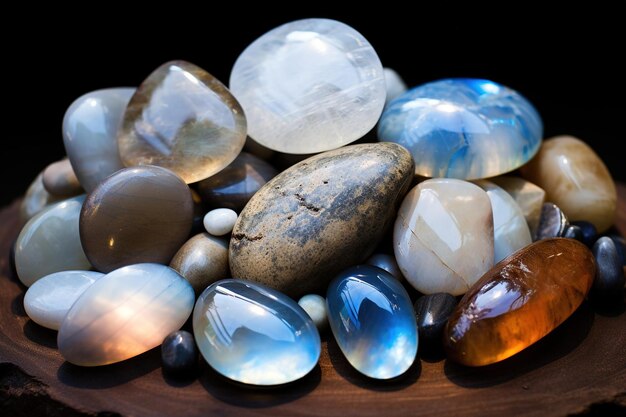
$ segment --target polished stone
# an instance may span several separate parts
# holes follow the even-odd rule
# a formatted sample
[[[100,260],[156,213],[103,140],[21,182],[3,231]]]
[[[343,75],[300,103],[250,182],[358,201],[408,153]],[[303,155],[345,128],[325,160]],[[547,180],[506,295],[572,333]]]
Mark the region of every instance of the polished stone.
[[[447,324],[444,340],[448,358],[467,366],[481,366],[501,361],[521,351],[551,332],[571,315],[584,300],[592,284],[596,270],[592,253],[585,245],[572,239],[555,238],[538,241],[510,257],[507,262],[498,264],[484,275],[462,299]]]
[[[302,308],[311,318],[320,333],[328,327],[328,317],[325,297],[315,294],[307,294],[299,299],[298,303]]]
[[[230,276],[228,260],[228,241],[222,238],[212,236],[207,233],[200,233],[188,240],[178,251],[172,259],[170,266],[182,275],[192,286],[197,296],[211,284],[219,280],[227,278]]]
[[[129,102],[118,137],[119,151],[125,166],[148,165],[157,165],[173,171],[187,183],[197,182],[217,173],[233,161],[243,147],[246,136],[246,119],[238,102],[221,82],[201,68],[184,61],[171,61],[160,66],[143,82]]]
[[[623,266],[615,243],[610,237],[602,236],[593,245],[592,252],[596,260],[597,270],[591,291],[591,295],[596,301],[600,301],[604,303],[610,303],[611,305],[623,303],[624,297],[624,293],[625,279]]]
[[[48,165],[42,173],[42,183],[47,192],[55,196],[69,198],[83,193],[84,192],[76,176],[70,163],[69,159],[66,158]]]
[[[579,226],[575,225],[568,225],[562,235],[563,236],[561,237],[574,239],[583,243],[585,243],[584,241],[584,237],[582,229]]]
[[[53,204],[36,215],[24,225],[17,239],[15,256],[16,268],[20,281],[28,287],[40,278],[53,273],[68,270],[87,270],[92,267],[83,250],[79,234],[79,217],[85,196],[83,195]]]
[[[57,339],[59,351],[65,360],[76,365],[85,366],[98,366],[119,362],[141,354],[161,344],[166,336],[176,330],[180,329],[191,313],[194,303],[194,294],[190,284],[171,268],[159,264],[144,263],[124,267],[116,270],[99,279],[86,290],[71,307],[61,325]]]
[[[388,103],[392,100],[406,92],[408,88],[406,84],[400,76],[396,71],[390,68],[385,67],[383,70],[385,80],[386,90],[386,103]]]
[[[76,99],[66,111],[63,122],[63,138],[66,152],[76,175],[83,188],[88,192],[92,191],[99,183],[109,175],[124,167],[119,155],[117,141],[117,134],[126,107],[135,90],[134,88],[109,88],[90,92]]]
[[[538,151],[542,136],[542,123],[538,113],[528,101],[516,92],[504,86],[488,80],[472,79],[444,79],[417,87],[398,97],[387,105],[378,125],[379,140],[399,143],[409,149],[415,160],[417,175],[428,177],[449,177],[463,179],[479,179],[495,176],[514,170],[527,162]]]
[[[43,184],[43,171],[35,178],[28,188],[24,197],[20,205],[19,215],[20,223],[24,224],[49,205],[63,199],[62,197],[54,196],[47,192]]]
[[[388,143],[374,143],[347,146],[309,158],[282,172],[255,194],[241,213],[231,235],[229,259],[232,276],[262,283],[297,298],[305,294],[323,291],[331,279],[343,269],[362,262],[369,257],[395,217],[396,208],[409,186],[413,176],[413,164],[409,153],[399,145]]]
[[[105,274],[92,271],[80,271],[74,270],[54,273],[46,276],[38,280],[31,286],[27,289],[23,302],[26,313],[32,320],[41,326],[55,330],[59,329],[64,318],[70,308],[83,292]]]
[[[559,207],[553,203],[547,202],[542,205],[542,210],[539,223],[533,239],[535,241],[548,238],[563,236],[569,224],[568,219]]]
[[[420,346],[420,350],[432,352],[442,349],[442,339],[444,328],[449,318],[452,314],[457,304],[457,298],[447,293],[435,293],[419,297],[414,304],[415,315],[419,334]]]
[[[531,182],[519,177],[507,176],[501,176],[488,179],[509,193],[517,203],[521,209],[525,217],[532,236],[534,235],[538,226],[541,214],[542,206],[545,201],[545,191]]]
[[[242,383],[257,385],[275,385],[287,383],[300,379],[310,372],[317,363],[321,352],[321,346],[319,334],[312,320],[302,308],[293,300],[281,293],[264,286],[246,281],[229,279],[216,282],[206,289],[197,300],[193,315],[193,328],[197,344],[204,358],[211,367],[223,376]]]
[[[617,251],[618,255],[619,256],[623,266],[626,267],[626,238],[625,240],[622,236],[616,235],[609,235],[608,237],[612,239],[616,246]]]
[[[208,233],[214,236],[222,236],[230,234],[237,220],[238,215],[234,210],[226,208],[218,208],[210,211],[206,214],[203,220],[204,227]]]
[[[188,377],[195,376],[198,372],[198,357],[199,355],[193,335],[189,332],[184,330],[179,330],[169,334],[163,341],[161,348],[161,360],[163,372],[168,376],[179,377]]]
[[[379,268],[367,265],[360,265],[343,271],[330,283],[327,293],[327,303],[330,326],[337,343],[350,364],[358,371],[369,377],[379,379],[388,379],[396,377],[406,372],[415,360],[418,347],[418,334],[414,312],[409,295],[397,279]]]
[[[126,265],[149,262],[168,264],[176,252],[189,236],[193,215],[193,202],[189,188],[180,178],[167,169],[155,166],[142,166],[120,170],[103,181],[87,196],[80,215],[80,238],[87,257],[95,268],[101,272],[109,272]]]
[[[236,61],[230,77],[230,88],[241,104],[248,120],[249,134],[255,141],[268,148],[285,153],[302,154],[321,152],[337,148],[359,139],[374,127],[380,116],[385,102],[386,92],[382,65],[374,49],[364,37],[352,28],[338,21],[314,18],[294,21],[278,27],[261,36],[246,48]]]
[[[615,184],[606,166],[592,148],[579,139],[569,136],[560,136],[544,141],[537,155],[526,165],[521,170],[523,176],[545,190],[547,200],[556,204],[561,208],[570,221],[584,220],[593,223],[600,233],[605,231],[612,226],[615,220],[617,203],[617,193]]]
[[[587,246],[592,247],[598,237],[598,232],[594,224],[583,220],[573,221],[570,224],[578,226],[581,230],[583,237],[582,242],[586,244]]]
[[[475,184],[457,179],[430,179],[420,183],[407,194],[398,212],[394,228],[394,246],[395,256],[402,273],[413,287],[425,294],[445,292],[455,295],[464,294],[494,263],[494,233],[491,203],[487,193]]]
[[[389,273],[401,282],[406,281],[398,265],[394,256],[389,254],[378,253],[373,255],[365,261],[365,265],[366,264],[380,268],[384,270]]]

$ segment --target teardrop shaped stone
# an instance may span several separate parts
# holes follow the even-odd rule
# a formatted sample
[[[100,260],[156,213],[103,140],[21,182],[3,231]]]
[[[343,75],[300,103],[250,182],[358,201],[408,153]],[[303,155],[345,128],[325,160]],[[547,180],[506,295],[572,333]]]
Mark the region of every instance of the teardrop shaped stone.
[[[534,235],[539,223],[543,203],[545,202],[545,191],[536,185],[520,177],[506,176],[501,176],[488,179],[502,188],[512,196],[521,209],[525,217],[532,236]]]
[[[63,321],[58,334],[57,342],[60,353],[68,362],[83,366],[100,366],[125,360],[145,352],[161,344],[165,337],[182,326],[190,315],[194,304],[194,294],[191,285],[171,268],[162,265],[146,263],[127,266],[114,271],[99,279],[86,290],[72,306]]]
[[[51,274],[41,278],[34,283],[27,291],[24,297],[24,307],[27,314],[32,320],[41,326],[55,330],[59,329],[64,318],[70,308],[83,292],[104,274],[92,271],[75,271],[64,271]]]
[[[36,215],[24,226],[17,239],[15,259],[18,276],[21,282],[28,287],[40,278],[56,272],[71,270],[87,270],[92,267],[83,250],[79,234],[79,217],[85,196],[83,195],[56,203]]]
[[[121,128],[118,134],[119,152],[125,166],[148,165],[157,165],[173,171],[187,183],[200,181],[218,172],[232,162],[242,149],[246,139],[246,119],[238,102],[220,81],[196,65],[183,61],[171,61],[162,65],[145,79],[131,99],[127,107]]]
[[[596,270],[593,254],[584,244],[572,239],[554,238],[538,241],[517,252],[506,261],[496,265],[483,276],[462,299],[448,322],[444,339],[444,345],[450,359],[468,366],[483,366],[503,360],[519,352],[548,334],[564,321],[578,308],[591,288]]]
[[[551,202],[547,202],[542,205],[542,209],[539,223],[533,238],[534,241],[550,238],[563,236],[569,223],[567,218],[561,209],[555,204]]]
[[[142,166],[123,169],[108,177],[103,181],[87,196],[80,215],[80,236],[83,247],[88,258],[96,269],[102,272],[109,272],[123,266],[137,263],[150,262],[168,264],[176,252],[189,236],[193,218],[193,203],[189,187],[177,176],[167,169],[155,166]]]
[[[295,301],[279,292],[261,285],[241,280],[227,279],[215,283],[208,287],[197,300],[193,316],[194,335],[200,351],[209,365],[219,373],[226,377],[239,382],[255,385],[274,385],[288,383],[301,378],[310,372],[317,363],[321,352],[321,347],[319,334],[310,317]]]
[[[341,350],[351,365],[360,372],[369,377],[379,379],[388,379],[396,377],[406,372],[415,360],[418,346],[418,332],[413,308],[408,294],[402,285],[390,274],[379,268],[367,265],[360,265],[348,269],[339,274],[328,287],[327,296],[328,317],[333,334]]]

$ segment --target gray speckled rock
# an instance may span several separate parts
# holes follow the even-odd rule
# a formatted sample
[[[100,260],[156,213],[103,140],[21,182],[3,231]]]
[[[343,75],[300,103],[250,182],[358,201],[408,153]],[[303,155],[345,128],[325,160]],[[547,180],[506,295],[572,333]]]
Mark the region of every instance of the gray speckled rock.
[[[347,267],[360,263],[371,254],[384,233],[394,220],[397,206],[407,191],[413,176],[413,161],[409,153],[401,146],[391,143],[378,143],[348,146],[314,156],[291,167],[274,178],[255,194],[241,213],[233,230],[229,251],[230,268],[233,277],[247,279],[264,284],[296,297],[323,289],[334,276]]]

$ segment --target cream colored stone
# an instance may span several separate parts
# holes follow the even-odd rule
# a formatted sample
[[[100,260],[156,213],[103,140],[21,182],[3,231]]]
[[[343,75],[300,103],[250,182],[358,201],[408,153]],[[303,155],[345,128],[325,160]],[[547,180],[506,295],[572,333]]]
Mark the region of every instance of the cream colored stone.
[[[538,227],[541,214],[542,206],[545,201],[545,191],[535,184],[520,177],[506,176],[501,176],[488,179],[510,194],[519,206],[533,235]]]

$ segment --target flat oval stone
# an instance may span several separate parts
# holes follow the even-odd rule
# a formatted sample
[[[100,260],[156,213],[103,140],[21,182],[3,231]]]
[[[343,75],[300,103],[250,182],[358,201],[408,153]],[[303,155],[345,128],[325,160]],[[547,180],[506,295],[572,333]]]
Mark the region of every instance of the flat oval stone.
[[[604,236],[599,238],[593,245],[592,252],[596,261],[597,270],[591,293],[594,299],[614,305],[623,303],[625,281],[624,270],[614,241],[609,237]]]
[[[408,88],[404,81],[396,71],[391,68],[384,67],[383,70],[385,80],[386,90],[386,103],[387,103],[406,92]]]
[[[278,172],[271,165],[259,158],[251,154],[245,152],[241,152],[234,161],[225,168],[216,174],[198,183],[198,192],[201,196],[202,200],[209,206],[215,208],[221,207],[233,209],[240,212],[250,199],[265,183],[273,178]]]
[[[117,141],[117,134],[126,107],[135,90],[134,88],[109,88],[90,92],[76,99],[66,111],[63,121],[63,137],[65,149],[74,171],[82,187],[88,192],[92,191],[103,179],[124,167],[119,155]]]
[[[392,255],[382,253],[378,253],[373,255],[365,261],[366,264],[380,268],[384,270],[390,274],[395,278],[401,282],[406,281],[398,265],[394,256]]]
[[[71,270],[87,270],[92,267],[83,250],[79,234],[79,217],[85,196],[83,195],[53,204],[33,217],[22,229],[17,239],[16,246],[15,260],[18,277],[23,284],[28,287],[40,278],[56,272]]]
[[[44,170],[42,176],[43,185],[47,192],[53,195],[61,197],[72,197],[83,193],[83,190],[75,174],[69,161],[70,160],[66,158],[48,165]]]
[[[559,237],[563,236],[569,224],[568,219],[560,208],[555,203],[547,202],[542,205],[542,210],[539,223],[533,239],[535,241],[555,237]]]
[[[328,326],[328,317],[325,297],[315,294],[307,294],[299,299],[298,303],[302,308],[311,318],[319,332],[324,331]]]
[[[528,225],[524,216],[520,208],[513,198],[504,190],[492,182],[484,180],[480,180],[475,183],[486,191],[491,203],[493,216],[494,230],[494,263],[496,263],[518,250],[531,243],[532,239]]]
[[[523,213],[529,227],[531,235],[534,235],[538,226],[542,210],[542,206],[545,201],[545,191],[536,185],[520,177],[506,176],[501,176],[497,177],[491,178],[488,180],[492,182],[502,188],[510,194],[519,206]]]
[[[404,195],[413,177],[412,159],[407,151],[397,144],[370,144],[352,145],[317,155],[297,164],[278,175],[255,194],[240,214],[231,236],[229,258],[232,276],[262,283],[296,298],[305,294],[324,290],[330,279],[342,270],[363,261],[371,254],[393,220],[397,204]]]
[[[24,307],[27,315],[35,322],[44,327],[55,330],[59,329],[64,318],[70,308],[85,290],[104,274],[92,271],[75,271],[64,271],[51,274],[41,278],[34,283],[27,291],[24,297]]]
[[[223,236],[231,233],[238,216],[234,210],[226,208],[219,208],[210,211],[206,214],[203,220],[204,227],[208,233],[214,236]]]
[[[207,363],[216,371],[226,377],[239,382],[256,385],[279,385],[297,380],[308,374],[318,362],[321,351],[321,346],[319,334],[310,317],[296,302],[279,292],[261,285],[241,280],[227,279],[215,283],[208,287],[197,300],[193,315],[193,324],[194,334],[200,351]]]
[[[163,341],[161,348],[161,355],[163,372],[171,376],[179,377],[192,376],[196,374],[198,370],[198,350],[193,336],[189,331],[179,330],[169,334]]]
[[[415,315],[419,334],[420,346],[420,350],[434,351],[442,348],[442,337],[445,326],[449,318],[452,314],[457,304],[457,298],[447,293],[435,293],[433,294],[425,295],[418,298],[414,304]]]
[[[558,205],[563,211],[570,221],[584,220],[593,223],[601,234],[614,224],[617,205],[617,191],[610,173],[598,155],[584,142],[579,139],[569,136],[559,136],[545,141],[537,155],[525,166],[521,170],[524,177],[535,183],[546,191],[546,199]]]
[[[536,342],[561,324],[580,306],[592,285],[596,269],[592,253],[584,244],[571,239],[553,238],[536,242],[517,252],[505,262],[497,264],[481,278],[463,298],[450,318],[445,331],[444,343],[448,358],[467,366],[483,366],[503,360],[517,353]]]
[[[102,272],[109,272],[123,266],[138,263],[155,263],[168,264],[176,252],[188,237],[191,229],[193,216],[193,202],[189,188],[178,176],[164,168],[153,166],[142,166],[123,169],[110,176],[99,184],[87,197],[80,214],[80,238],[87,257],[96,269]]]
[[[43,185],[43,172],[36,177],[30,185],[20,205],[19,215],[21,224],[25,224],[29,220],[44,209],[44,208],[53,203],[63,199],[62,197],[50,195]]]
[[[327,303],[330,326],[337,343],[350,364],[358,371],[369,377],[379,379],[388,379],[396,377],[407,371],[415,360],[418,347],[418,334],[415,317],[409,295],[401,284],[387,272],[372,266],[361,265],[347,269],[339,274],[329,285],[327,293]]]
[[[409,149],[415,160],[415,174],[426,177],[449,177],[463,179],[478,179],[490,177],[512,171],[526,163],[538,151],[542,136],[542,123],[539,115],[533,106],[517,92],[492,81],[476,79],[446,79],[419,86],[401,95],[387,105],[378,125],[379,140],[399,143]]]
[[[170,267],[177,271],[181,275],[191,284],[197,296],[211,284],[219,280],[224,279],[230,276],[228,260],[228,241],[224,239],[209,235],[208,233],[200,233],[188,240],[177,252],[170,263]]]
[[[246,119],[238,102],[221,82],[201,68],[184,61],[170,61],[157,68],[140,86],[128,104],[118,136],[119,151],[123,162],[126,166],[157,165],[173,171],[187,183],[200,181],[218,172],[232,162],[242,149],[246,139]]]
[[[464,294],[494,263],[494,240],[493,217],[490,200],[486,192],[473,183],[455,179],[430,179],[420,183],[407,194],[398,212],[394,228],[394,246],[395,256],[402,273],[413,287],[425,294],[445,292],[455,295]]]
[[[116,270],[99,279],[86,290],[71,307],[60,327],[57,339],[59,351],[65,360],[76,365],[85,366],[98,366],[119,362],[138,355],[160,345],[166,336],[183,325],[191,313],[194,303],[194,294],[190,284],[171,268],[157,264],[144,263],[124,267]]]
[[[374,127],[380,116],[385,102],[386,92],[382,65],[374,49],[362,35],[349,26],[335,20],[314,18],[294,21],[278,27],[261,36],[246,48],[236,61],[230,77],[230,88],[241,104],[248,120],[249,134],[255,141],[268,148],[285,153],[302,154],[322,152],[337,148],[359,139]]]

